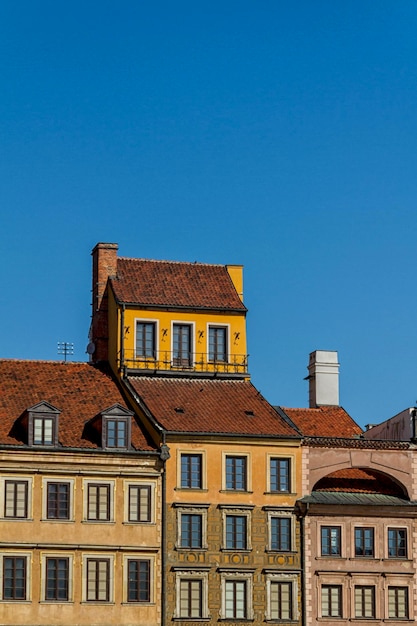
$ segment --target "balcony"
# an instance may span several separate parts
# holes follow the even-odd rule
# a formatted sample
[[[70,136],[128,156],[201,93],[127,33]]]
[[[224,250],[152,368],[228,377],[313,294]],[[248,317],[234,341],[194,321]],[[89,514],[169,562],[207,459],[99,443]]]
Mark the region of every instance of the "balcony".
[[[248,376],[248,355],[229,355],[228,360],[222,360],[210,359],[210,355],[206,353],[184,353],[180,354],[168,351],[155,352],[155,357],[140,357],[136,355],[135,350],[125,350],[123,358],[119,355],[119,366],[131,375],[143,374],[147,374],[207,377],[241,377]]]

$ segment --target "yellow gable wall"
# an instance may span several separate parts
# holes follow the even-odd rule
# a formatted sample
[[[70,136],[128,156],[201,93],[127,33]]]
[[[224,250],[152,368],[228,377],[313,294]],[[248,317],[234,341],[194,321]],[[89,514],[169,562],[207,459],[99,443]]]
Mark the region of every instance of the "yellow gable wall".
[[[110,290],[109,295],[109,359],[115,372],[120,368],[120,353],[124,349],[124,360],[128,367],[134,366],[137,321],[149,321],[156,322],[156,343],[157,359],[162,362],[171,362],[173,346],[172,327],[174,323],[192,324],[192,350],[195,362],[207,364],[209,348],[209,325],[225,326],[227,330],[228,362],[241,364],[246,363],[245,359],[247,354],[246,335],[246,322],[244,313],[216,312],[205,311],[151,310],[126,308],[118,307]],[[246,371],[241,366],[239,373]],[[123,324],[123,333],[120,331]],[[209,365],[206,369],[211,370]]]

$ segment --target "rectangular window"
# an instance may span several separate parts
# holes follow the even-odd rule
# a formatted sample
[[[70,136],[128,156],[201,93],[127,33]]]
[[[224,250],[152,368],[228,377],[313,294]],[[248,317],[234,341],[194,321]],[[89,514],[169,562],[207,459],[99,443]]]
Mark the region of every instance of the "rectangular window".
[[[374,557],[374,528],[355,528],[355,556],[364,557]]]
[[[209,326],[209,361],[227,362],[227,331],[226,327],[214,326]]]
[[[181,513],[181,548],[202,549],[202,515],[196,514]]]
[[[202,454],[187,454],[181,454],[181,488],[202,489]]]
[[[275,582],[271,582],[270,593],[270,617],[274,620],[293,620],[293,586],[291,582],[277,581]]]
[[[225,619],[247,619],[248,614],[247,607],[247,581],[243,580],[225,580]]]
[[[126,419],[105,419],[106,427],[106,447],[111,448],[128,448],[128,425]]]
[[[291,518],[283,517],[271,517],[270,522],[270,549],[280,551],[291,551],[291,525],[292,521]]]
[[[110,485],[106,484],[88,484],[88,491],[87,514],[87,520],[104,521],[110,521]]]
[[[14,556],[15,557],[3,557],[3,600],[26,600],[26,584],[27,562],[27,558]]]
[[[54,441],[54,426],[55,418],[47,417],[35,417],[33,421],[33,445],[53,445]]]
[[[110,598],[110,581],[109,577],[110,573],[110,559],[90,558],[87,561],[87,590],[86,597],[87,601],[102,602],[108,602]]]
[[[184,578],[180,580],[179,591],[180,595],[179,602],[179,609],[180,617],[187,618],[199,618],[203,617],[202,608],[203,604],[202,600],[203,588],[203,580],[193,578],[191,579]]]
[[[375,586],[355,586],[355,618],[375,618]]]
[[[321,529],[321,556],[341,556],[341,528],[337,526],[322,526]]]
[[[226,489],[231,490],[247,491],[247,457],[243,456],[226,456]]]
[[[128,520],[131,522],[151,522],[151,485],[129,485],[129,497]]]
[[[388,587],[388,615],[390,619],[409,619],[408,598],[408,587],[397,587]]]
[[[47,519],[64,519],[68,520],[70,517],[70,483],[47,482]]]
[[[270,458],[270,490],[273,492],[291,492],[291,459],[287,458]]]
[[[226,549],[241,550],[245,550],[248,548],[247,533],[247,516],[243,515],[226,515]]]
[[[14,518],[25,519],[28,515],[28,481],[21,481],[5,480],[5,493],[4,516],[7,518]]]
[[[150,602],[150,561],[141,559],[128,559],[128,602]]]
[[[69,558],[46,558],[46,584],[45,599],[53,601],[68,601],[69,597]]]
[[[388,528],[388,556],[391,558],[402,558],[407,557],[407,530],[404,528]]]
[[[339,585],[323,585],[321,589],[321,607],[322,605],[321,613],[322,617],[333,617],[342,618],[342,587]]]
[[[179,367],[183,366],[187,367],[191,367],[193,363],[192,354],[191,329],[193,328],[188,324],[173,324],[173,365]]]
[[[155,322],[137,322],[136,329],[136,358],[149,358],[153,359],[156,357],[155,340]]]

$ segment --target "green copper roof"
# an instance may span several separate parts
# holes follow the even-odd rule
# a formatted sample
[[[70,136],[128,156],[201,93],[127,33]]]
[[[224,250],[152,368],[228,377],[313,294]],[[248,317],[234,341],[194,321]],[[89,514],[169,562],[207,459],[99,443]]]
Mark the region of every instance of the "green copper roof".
[[[389,495],[370,493],[371,494],[361,493],[337,492],[323,492],[313,491],[311,495],[303,497],[300,501],[304,503],[312,504],[345,505],[380,506],[417,506],[417,502],[410,501],[399,497]]]

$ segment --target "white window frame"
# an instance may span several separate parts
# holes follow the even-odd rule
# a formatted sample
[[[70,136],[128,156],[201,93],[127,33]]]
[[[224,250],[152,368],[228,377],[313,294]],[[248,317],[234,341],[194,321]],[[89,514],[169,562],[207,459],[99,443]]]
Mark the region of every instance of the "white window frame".
[[[177,452],[177,489],[187,491],[195,491],[200,492],[203,490],[207,490],[206,461],[206,450],[194,449],[179,449]],[[185,455],[199,455],[201,458],[201,488],[189,487],[183,487],[181,483],[181,472],[182,456]]]
[[[135,318],[134,321],[134,358],[138,360],[145,361],[150,360],[148,361],[159,360],[159,326],[160,322],[159,319],[145,318]],[[155,333],[154,339],[155,351],[155,357],[149,357],[138,355],[136,350],[137,342],[137,323],[151,323],[154,325]]]
[[[73,589],[74,575],[74,553],[58,552],[45,553],[41,552],[41,569],[42,573],[41,580],[41,603],[56,604],[65,604],[65,605],[74,601],[74,593]],[[46,563],[48,558],[64,559],[68,559],[68,600],[52,600],[46,598],[46,593],[47,571]]]
[[[208,547],[207,542],[207,510],[208,506],[206,507],[195,505],[182,505],[177,508],[177,543],[176,548],[179,550],[194,551],[203,550],[207,550]],[[201,516],[201,548],[193,548],[183,547],[181,544],[182,536],[181,538],[182,528],[182,514],[197,515]]]
[[[222,451],[222,490],[231,493],[248,493],[252,492],[252,471],[251,454],[246,452],[242,453],[237,451]],[[242,457],[246,458],[246,490],[236,490],[227,488],[226,477],[226,463],[228,457]]]
[[[290,583],[292,587],[292,617],[291,621],[295,621],[299,619],[298,600],[298,578],[297,574],[281,573],[268,573],[266,576],[266,584],[267,598],[266,619],[269,620],[276,620],[277,618],[272,617],[271,601],[272,601],[271,587],[272,583]],[[286,618],[281,621],[288,621]]]
[[[229,364],[230,362],[231,349],[230,340],[230,330],[231,326],[230,323],[207,322],[206,329],[206,346],[207,362],[210,363],[215,363],[213,362]],[[225,347],[226,351],[226,361],[215,361],[210,359],[210,328],[226,328],[226,343]]]
[[[155,509],[156,481],[139,481],[125,480],[123,487],[125,496],[124,499],[124,523],[136,525],[140,524],[143,525],[155,524]],[[129,520],[129,501],[130,487],[150,487],[150,519],[145,521],[137,520]]]
[[[182,569],[176,572],[175,586],[176,590],[175,618],[187,621],[203,619],[208,619],[210,616],[208,608],[208,571]],[[202,587],[202,597],[201,599],[202,613],[201,618],[181,616],[180,595],[181,581],[186,579],[187,580],[197,580],[202,582],[201,589]]]
[[[83,505],[84,503],[83,512],[83,523],[100,524],[107,524],[111,523],[115,521],[114,513],[115,491],[115,481],[113,480],[83,479]],[[88,485],[109,485],[109,520],[91,519],[88,518],[88,504],[89,506],[88,497],[89,492]]]
[[[267,493],[271,493],[277,496],[281,495],[285,497],[296,492],[295,485],[295,479],[296,471],[295,462],[296,460],[294,455],[290,453],[281,453],[268,453],[266,461],[268,466],[266,468],[267,472],[266,481],[267,489]],[[277,491],[271,489],[271,459],[287,459],[290,461],[289,474],[289,491]]]
[[[19,603],[26,603],[32,600],[31,580],[31,576],[32,554],[29,552],[23,552],[16,550],[18,551],[4,552],[0,552],[0,578],[1,582],[0,589],[0,597],[2,602],[14,604]],[[4,583],[4,558],[26,558],[26,578],[25,583],[26,595],[24,599],[6,599],[3,597],[4,589],[3,585]]]
[[[276,510],[272,511],[268,511],[267,515],[268,517],[268,550],[275,553],[280,552],[287,553],[296,551],[295,534],[296,529],[295,524],[295,515],[288,510]],[[278,550],[272,547],[272,518],[283,518],[290,519],[290,550]]]
[[[33,482],[33,478],[30,476],[5,475],[0,477],[0,520],[8,522],[20,522],[33,521],[32,514],[32,504]],[[6,482],[27,482],[27,513],[26,517],[5,517],[6,509],[5,502],[6,490],[5,486]]]
[[[106,553],[87,553],[82,555],[82,603],[90,605],[108,605],[114,603],[114,585],[115,575],[114,571],[115,561],[115,555]],[[107,601],[99,600],[87,600],[87,578],[88,574],[87,567],[88,560],[105,560],[109,561],[109,582],[108,580],[109,597]]]
[[[155,583],[155,556],[145,553],[129,553],[123,555],[123,602],[130,606],[149,606],[155,602],[155,593],[154,589]],[[132,560],[150,561],[150,597],[149,601],[134,601],[128,600],[128,562]]]
[[[50,477],[52,476],[42,478],[42,521],[63,523],[74,522],[74,498],[75,480],[64,477]],[[69,518],[47,518],[48,509],[47,505],[48,503],[48,483],[64,483],[69,485]]]
[[[243,619],[248,620],[254,620],[253,607],[253,576],[252,572],[241,572],[235,571],[233,572],[221,572],[221,618],[229,621],[237,619],[237,618],[226,616],[226,592],[227,582],[245,582],[246,601],[247,613]]]

